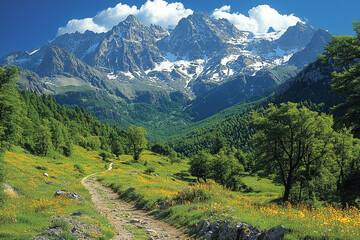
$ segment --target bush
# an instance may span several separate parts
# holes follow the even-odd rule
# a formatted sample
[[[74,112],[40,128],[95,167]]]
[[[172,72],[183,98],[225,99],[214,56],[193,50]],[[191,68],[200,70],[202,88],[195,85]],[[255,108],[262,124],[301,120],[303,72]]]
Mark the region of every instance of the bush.
[[[240,175],[232,175],[227,181],[226,186],[230,188],[233,191],[238,191],[243,190],[247,188],[246,184],[244,184],[242,180]]]
[[[69,240],[78,240],[78,238],[76,236],[69,232],[64,232],[59,234],[60,238],[60,239]]]
[[[54,228],[58,227],[66,231],[68,231],[70,228],[69,224],[67,222],[60,218],[56,218],[52,220],[52,227],[54,227]]]
[[[181,179],[187,178],[191,176],[189,172],[185,170],[181,170],[180,172],[174,174],[175,177]]]
[[[112,155],[107,152],[102,152],[98,155],[103,158],[101,159],[105,162],[111,162],[107,159],[111,157],[111,156]]]
[[[39,166],[35,166],[36,169],[46,171],[47,169],[47,167]]]
[[[205,201],[211,198],[210,194],[208,193],[203,189],[202,189],[194,187],[190,188],[186,188],[178,193],[178,195],[173,199],[178,203],[182,203],[191,202],[189,203],[196,202],[200,202]]]
[[[66,146],[62,146],[60,147],[61,151],[62,154],[67,157],[70,157],[73,151],[73,147],[70,145]]]
[[[76,164],[74,164],[74,168],[82,175],[86,174],[85,173],[84,170],[80,165]]]
[[[168,156],[170,155],[171,150],[174,151],[167,145],[165,145],[158,143],[156,144],[151,147],[151,151],[155,153],[157,153],[161,155]]]
[[[155,169],[153,167],[149,167],[145,169],[144,174],[151,175],[151,173],[155,172]]]

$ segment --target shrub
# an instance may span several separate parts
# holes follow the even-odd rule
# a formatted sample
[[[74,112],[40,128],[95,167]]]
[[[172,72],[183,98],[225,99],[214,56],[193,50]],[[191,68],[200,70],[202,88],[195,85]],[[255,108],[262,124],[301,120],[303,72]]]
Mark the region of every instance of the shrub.
[[[155,172],[155,169],[153,167],[149,167],[145,169],[144,174],[150,175],[151,173]]]
[[[195,187],[190,187],[192,188],[186,188],[179,192],[178,191],[178,195],[174,198],[175,201],[179,203],[183,203],[190,202],[190,203],[195,202],[200,202],[205,201],[211,198],[210,194],[203,189]]]
[[[60,218],[56,218],[52,220],[52,225],[54,228],[58,227],[66,231],[68,231],[70,228],[69,224],[67,222]]]
[[[85,173],[84,170],[80,165],[76,164],[74,164],[74,168],[82,175],[86,174]]]

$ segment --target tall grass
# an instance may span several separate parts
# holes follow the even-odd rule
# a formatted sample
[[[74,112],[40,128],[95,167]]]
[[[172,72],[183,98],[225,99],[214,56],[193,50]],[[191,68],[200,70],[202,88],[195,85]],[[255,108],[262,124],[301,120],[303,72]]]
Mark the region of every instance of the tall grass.
[[[120,193],[124,193],[128,200],[137,200],[141,202],[146,202],[148,208],[174,225],[184,227],[198,223],[201,219],[222,220],[229,220],[251,224],[263,229],[268,229],[279,225],[283,225],[292,232],[286,235],[286,239],[298,239],[306,237],[333,239],[360,239],[360,213],[357,208],[349,207],[342,209],[326,204],[316,208],[303,204],[296,205],[275,203],[282,195],[282,187],[274,184],[270,180],[244,174],[242,179],[252,191],[245,193],[231,191],[213,182],[199,184],[192,181],[184,181],[175,177],[188,170],[187,162],[171,165],[165,158],[146,151],[142,158],[147,162],[146,166],[140,163],[129,163],[130,156],[122,156],[114,163],[115,170],[102,174],[101,179],[105,184],[110,185]],[[156,170],[150,175],[143,174],[144,169],[151,167]],[[163,208],[161,203],[165,199],[168,203],[167,208]],[[127,190],[132,187],[131,191]]]
[[[69,158],[61,156],[56,156],[52,158],[38,157],[27,153],[22,149],[18,147],[14,147],[11,151],[6,152],[4,156],[6,175],[6,183],[10,185],[15,189],[16,193],[9,191],[7,192],[8,198],[3,208],[0,209],[0,239],[28,239],[40,233],[51,225],[52,219],[60,214],[69,215],[77,210],[82,210],[84,216],[76,217],[81,221],[86,221],[90,224],[97,224],[102,230],[104,239],[108,239],[113,235],[113,231],[106,219],[98,215],[96,208],[91,204],[91,197],[86,188],[81,185],[81,179],[79,175],[85,175],[103,171],[103,163],[97,152],[87,151],[81,147],[76,147],[73,155]],[[63,197],[55,197],[54,192],[62,189],[77,193],[86,199],[86,201],[81,201],[73,200]],[[44,176],[45,171],[49,177]]]

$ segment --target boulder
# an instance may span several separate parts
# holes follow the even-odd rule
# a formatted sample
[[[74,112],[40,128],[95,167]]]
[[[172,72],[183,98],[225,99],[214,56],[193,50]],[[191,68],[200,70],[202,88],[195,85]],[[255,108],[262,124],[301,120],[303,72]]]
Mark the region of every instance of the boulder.
[[[75,211],[70,215],[75,216],[81,216],[82,215],[82,211],[78,210]]]
[[[285,234],[290,232],[288,231],[287,231],[283,225],[280,225],[274,228],[271,228],[263,233],[260,237],[261,240],[278,240],[283,239]]]
[[[282,226],[283,225],[264,231],[251,225],[244,223],[234,223],[230,221],[217,221],[212,223],[208,220],[203,219],[199,222],[193,229],[197,235],[203,236],[207,240],[215,239],[224,240],[278,240],[283,239],[284,235],[289,232]]]
[[[208,231],[205,235],[205,240],[211,240],[213,235],[213,232],[212,231]]]
[[[60,196],[69,198],[71,199],[84,201],[85,199],[76,193],[77,192],[71,193],[66,190],[57,190],[54,195],[56,197]]]

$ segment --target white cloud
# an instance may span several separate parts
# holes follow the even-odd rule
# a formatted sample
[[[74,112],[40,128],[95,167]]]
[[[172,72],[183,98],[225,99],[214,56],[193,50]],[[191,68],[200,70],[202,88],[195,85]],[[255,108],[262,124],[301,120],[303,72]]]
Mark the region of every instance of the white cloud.
[[[144,5],[142,5],[137,16],[140,20],[146,24],[157,24],[168,29],[170,28],[174,28],[181,19],[190,15],[194,12],[190,9],[185,9],[183,4],[179,2],[169,3],[165,1],[161,0],[157,0],[151,1],[148,0]]]
[[[76,32],[77,31],[82,33],[88,30],[95,32],[105,32],[106,30],[106,28],[102,26],[100,26],[95,23],[94,23],[92,18],[86,18],[81,20],[75,19],[71,20],[67,23],[66,27],[62,27],[58,29],[58,35],[60,35],[66,33]]]
[[[249,16],[246,16],[238,12],[234,13],[230,12],[231,8],[228,4],[222,7],[213,11],[212,16],[215,18],[223,18],[227,19],[232,23],[240,30],[249,31],[255,33],[266,33],[271,26],[275,31],[279,31],[287,29],[288,27],[296,25],[297,21],[298,22],[302,20],[292,14],[288,15],[282,15],[276,10],[272,8],[268,5],[260,5],[249,10],[248,12]]]
[[[94,18],[93,16],[93,21],[98,24],[105,27],[108,31],[109,30],[114,26],[118,24],[122,21],[125,20],[126,17],[131,14],[135,15],[139,12],[136,6],[131,7],[125,4],[119,3],[113,8],[109,8],[100,12]]]
[[[91,18],[79,19],[70,20],[65,27],[60,27],[58,30],[58,35],[66,33],[72,33],[78,31],[82,33],[88,30],[96,32],[105,32],[109,30],[120,22],[126,19],[128,15],[132,14],[146,25],[155,24],[159,25],[167,29],[175,27],[180,19],[189,16],[194,12],[190,9],[186,9],[182,3],[180,2],[169,3],[164,0],[147,0],[140,8],[121,3],[112,8],[109,8],[100,12]],[[255,33],[265,33],[271,27],[278,31],[286,29],[290,26],[295,25],[300,19],[292,14],[288,15],[283,15],[268,5],[260,5],[249,10],[248,12],[248,16],[237,12],[232,14],[230,5],[226,5],[214,10],[212,14],[213,18],[226,18],[235,25],[238,29]]]
[[[175,27],[180,19],[193,13],[192,9],[185,9],[184,5],[181,2],[169,3],[163,0],[146,0],[148,1],[139,8],[120,3],[113,7],[102,11],[92,18],[78,19],[74,19],[69,21],[66,26],[58,29],[58,35],[66,33],[72,33],[78,31],[82,33],[88,30],[96,32],[105,32],[109,30],[120,22],[126,19],[127,16],[131,14],[135,15],[139,20],[148,25],[153,24],[159,25],[167,29]]]

